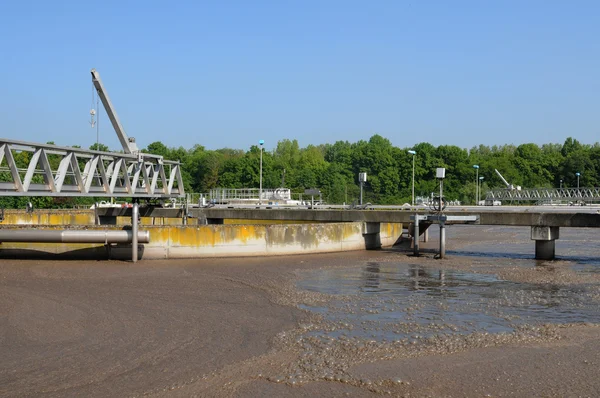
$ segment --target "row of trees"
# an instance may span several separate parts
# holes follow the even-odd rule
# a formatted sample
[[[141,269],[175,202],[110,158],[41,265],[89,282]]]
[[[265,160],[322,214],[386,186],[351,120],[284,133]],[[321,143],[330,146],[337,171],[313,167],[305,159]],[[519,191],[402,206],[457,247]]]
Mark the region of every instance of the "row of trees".
[[[563,144],[532,144],[493,146],[480,145],[469,150],[450,145],[434,146],[428,143],[420,143],[411,148],[394,147],[389,140],[379,135],[374,135],[367,141],[352,143],[345,141],[301,148],[296,140],[283,139],[273,151],[263,151],[263,188],[287,187],[299,195],[309,188],[320,188],[327,203],[350,203],[359,199],[360,189],[357,175],[361,172],[367,172],[368,180],[364,187],[364,201],[379,204],[400,204],[410,202],[412,190],[413,156],[408,150],[415,150],[415,196],[428,196],[439,189],[434,170],[439,167],[445,167],[444,195],[447,199],[470,203],[475,201],[476,171],[472,166],[479,165],[478,175],[483,177],[481,188],[483,199],[486,189],[503,188],[504,184],[493,170],[497,168],[509,182],[528,188],[557,187],[575,187],[577,183],[576,173],[580,173],[580,186],[600,186],[600,144],[585,145],[572,138],[567,138]],[[206,193],[213,188],[259,188],[261,147],[253,146],[247,151],[227,148],[209,151],[199,144],[189,149],[167,147],[161,142],[154,142],[142,151],[160,155],[169,160],[179,160],[182,164],[186,192]],[[94,199],[36,198],[0,198],[0,207],[23,207],[29,199],[38,207],[62,207],[85,203],[92,203]],[[109,150],[104,146],[93,145],[90,149]],[[27,159],[23,158],[19,167],[27,167]]]
[[[585,145],[573,138],[567,138],[563,144],[532,144],[493,146],[480,145],[469,150],[450,145],[434,146],[428,143],[420,143],[411,148],[394,147],[389,140],[379,135],[374,135],[367,141],[352,143],[341,141],[330,144],[300,148],[296,140],[281,140],[273,151],[263,152],[263,188],[287,187],[297,194],[308,188],[320,188],[327,203],[349,203],[357,200],[360,191],[358,177],[359,172],[367,172],[368,180],[364,187],[364,201],[380,204],[399,204],[411,201],[413,156],[407,150],[415,150],[415,196],[428,196],[439,189],[434,170],[439,167],[446,167],[444,194],[449,199],[471,204],[475,201],[476,171],[472,166],[479,165],[478,175],[482,177],[482,192],[491,188],[505,188],[504,184],[493,169],[498,169],[509,182],[529,188],[556,187],[575,187],[577,183],[576,173],[580,173],[580,186],[600,186],[600,144]],[[146,147],[147,152],[163,155],[167,159],[179,159],[183,164],[186,190],[196,192],[207,192],[212,188],[250,188],[259,186],[260,148],[253,145],[248,151],[229,149],[207,150],[199,144],[188,150],[181,148],[168,148],[159,141]]]

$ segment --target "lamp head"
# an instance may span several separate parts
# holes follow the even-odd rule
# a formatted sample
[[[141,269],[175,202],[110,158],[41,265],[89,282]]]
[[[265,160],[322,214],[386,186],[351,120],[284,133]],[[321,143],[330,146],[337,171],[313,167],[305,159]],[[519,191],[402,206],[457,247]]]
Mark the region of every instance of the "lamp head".
[[[412,150],[408,150],[408,153],[412,155],[416,155],[416,151]]]
[[[473,165],[473,168],[478,169],[479,169],[479,165]]]
[[[264,140],[259,140],[259,145],[262,145],[260,146],[264,145]]]

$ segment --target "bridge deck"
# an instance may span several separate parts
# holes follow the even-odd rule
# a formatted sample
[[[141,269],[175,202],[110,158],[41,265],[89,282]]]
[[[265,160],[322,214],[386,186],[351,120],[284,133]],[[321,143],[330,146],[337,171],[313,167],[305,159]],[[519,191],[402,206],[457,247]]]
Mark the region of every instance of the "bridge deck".
[[[268,208],[234,208],[212,207],[210,208],[193,208],[189,210],[189,216],[204,218],[210,220],[231,219],[297,221],[332,222],[392,222],[411,223],[411,217],[417,213],[421,215],[433,213],[423,208],[396,210],[371,209],[369,210],[288,208],[284,209]],[[462,216],[469,215],[478,216],[478,225],[543,226],[591,228],[600,228],[600,208],[587,206],[551,207],[546,206],[476,207],[464,207],[448,208],[445,214],[449,216]],[[141,207],[140,214],[149,217],[183,217],[183,209],[147,208]],[[98,209],[99,216],[131,216],[131,209],[108,209]]]

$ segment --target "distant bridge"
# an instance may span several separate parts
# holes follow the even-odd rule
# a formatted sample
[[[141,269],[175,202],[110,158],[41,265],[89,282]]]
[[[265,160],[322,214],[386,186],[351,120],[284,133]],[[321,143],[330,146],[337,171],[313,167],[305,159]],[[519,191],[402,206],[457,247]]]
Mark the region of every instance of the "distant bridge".
[[[539,205],[557,203],[564,203],[566,202],[590,204],[595,203],[600,203],[600,187],[593,188],[546,188],[524,189],[501,189],[491,190],[487,192],[485,200],[490,202],[495,201],[501,201],[505,204],[513,202],[525,202],[534,203]]]

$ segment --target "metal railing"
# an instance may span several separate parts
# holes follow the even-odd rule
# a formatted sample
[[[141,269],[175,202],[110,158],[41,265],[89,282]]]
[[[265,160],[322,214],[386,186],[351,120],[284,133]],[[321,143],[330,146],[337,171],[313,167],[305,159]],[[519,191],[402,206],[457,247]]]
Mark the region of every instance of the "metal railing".
[[[286,188],[268,189],[262,189],[262,195],[258,188],[245,188],[241,189],[219,188],[214,188],[209,191],[208,198],[211,202],[216,203],[243,202],[252,202],[261,200],[266,201],[287,201],[292,200],[291,190]]]

